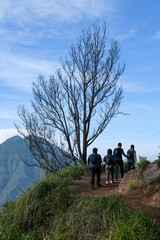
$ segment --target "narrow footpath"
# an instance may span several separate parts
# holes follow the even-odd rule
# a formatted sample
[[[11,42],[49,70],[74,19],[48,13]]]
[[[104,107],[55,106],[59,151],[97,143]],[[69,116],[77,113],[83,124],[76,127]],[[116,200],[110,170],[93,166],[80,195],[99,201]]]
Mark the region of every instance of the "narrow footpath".
[[[105,175],[103,173],[101,176],[101,182],[102,186],[98,188],[95,184],[95,189],[93,190],[90,189],[91,186],[90,181],[90,177],[83,177],[79,180],[72,181],[71,188],[71,197],[76,199],[76,198],[92,196],[104,196],[108,197],[113,196],[121,196],[125,202],[126,201],[133,209],[147,213],[154,221],[155,219],[156,224],[160,227],[160,208],[155,206],[148,205],[146,199],[142,190],[140,189],[136,191],[132,191],[128,193],[127,194],[122,192],[120,193],[118,188],[121,181],[121,179],[119,179],[117,183],[110,183],[106,185]]]

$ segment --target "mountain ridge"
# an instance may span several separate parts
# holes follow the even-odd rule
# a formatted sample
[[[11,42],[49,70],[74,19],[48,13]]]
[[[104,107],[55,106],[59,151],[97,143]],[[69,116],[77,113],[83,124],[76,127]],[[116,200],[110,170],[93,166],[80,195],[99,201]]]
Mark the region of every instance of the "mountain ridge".
[[[0,209],[2,206],[6,201],[13,200],[19,197],[19,195],[29,187],[30,187],[36,182],[41,179],[44,175],[43,171],[41,169],[34,167],[30,167],[25,164],[22,160],[23,159],[31,160],[33,159],[32,155],[30,151],[25,143],[24,139],[17,135],[8,139],[4,142],[0,144]]]

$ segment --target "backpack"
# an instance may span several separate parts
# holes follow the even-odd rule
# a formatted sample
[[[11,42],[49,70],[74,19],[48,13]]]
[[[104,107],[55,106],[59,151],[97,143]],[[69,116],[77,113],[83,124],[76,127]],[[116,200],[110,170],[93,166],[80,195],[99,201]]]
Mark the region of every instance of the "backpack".
[[[105,157],[105,164],[111,165],[113,162],[112,156],[108,155]]]
[[[99,156],[96,154],[92,154],[90,157],[90,159],[91,163],[96,164],[99,162]]]
[[[133,151],[129,150],[127,153],[128,160],[129,159],[135,160],[134,159],[134,155]]]
[[[121,149],[120,148],[116,148],[114,151],[114,155],[118,157],[121,157],[122,153],[121,154]]]

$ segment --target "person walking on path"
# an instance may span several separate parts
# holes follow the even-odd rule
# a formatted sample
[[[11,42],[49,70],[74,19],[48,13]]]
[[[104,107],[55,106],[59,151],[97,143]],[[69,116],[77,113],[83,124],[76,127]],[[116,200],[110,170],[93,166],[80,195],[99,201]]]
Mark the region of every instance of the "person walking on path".
[[[89,154],[88,161],[89,167],[91,171],[91,190],[95,189],[94,188],[95,179],[95,175],[97,175],[97,187],[101,187],[100,180],[101,170],[101,166],[102,160],[101,155],[97,153],[98,151],[98,149],[97,148],[93,148],[93,152],[90,156]]]
[[[131,168],[134,169],[135,167],[135,165],[137,161],[136,152],[134,148],[134,145],[131,145],[129,150],[127,152],[127,159],[128,157],[127,163],[128,165],[127,172],[131,170]]]
[[[111,174],[111,179],[110,183],[113,183],[114,179],[114,159],[112,153],[112,149],[108,149],[107,151],[107,155],[103,158],[103,161],[105,164],[106,180],[106,184],[109,184],[109,178]]]
[[[115,148],[113,153],[114,157],[115,165],[115,183],[117,182],[118,178],[118,171],[120,166],[121,174],[122,179],[124,175],[123,162],[122,155],[126,157],[127,159],[127,155],[125,154],[123,149],[122,148],[122,143],[118,143],[118,144],[117,148]]]

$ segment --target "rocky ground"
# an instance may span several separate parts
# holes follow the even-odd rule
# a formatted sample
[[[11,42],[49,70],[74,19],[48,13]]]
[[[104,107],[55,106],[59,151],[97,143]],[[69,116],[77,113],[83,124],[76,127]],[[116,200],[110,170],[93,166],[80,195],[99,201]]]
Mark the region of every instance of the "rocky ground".
[[[129,178],[126,174],[123,180],[121,179],[118,180],[117,184],[114,183],[106,185],[105,180],[105,174],[101,174],[101,181],[102,187],[96,187],[96,184],[94,190],[90,190],[90,177],[83,177],[79,180],[73,181],[71,187],[71,197],[74,198],[84,197],[91,196],[117,196],[115,195],[121,196],[124,200],[125,201],[136,210],[144,212],[148,214],[151,218],[155,220],[158,226],[160,227],[160,189],[157,190],[156,188],[160,183],[159,179],[157,180],[155,186],[154,184],[148,187],[147,191],[147,186],[143,186],[143,184],[135,189],[130,189],[130,190],[124,187],[124,185],[126,186],[127,179],[129,179]],[[131,175],[135,174],[132,172],[136,170],[132,170],[130,174]],[[150,191],[150,189],[152,190],[156,189],[154,193],[154,191]],[[133,176],[131,178],[132,179]]]

